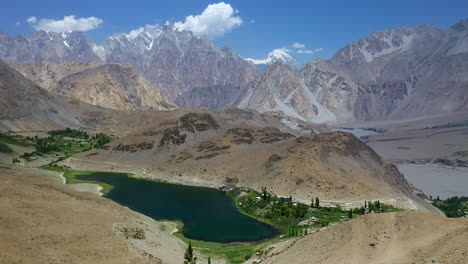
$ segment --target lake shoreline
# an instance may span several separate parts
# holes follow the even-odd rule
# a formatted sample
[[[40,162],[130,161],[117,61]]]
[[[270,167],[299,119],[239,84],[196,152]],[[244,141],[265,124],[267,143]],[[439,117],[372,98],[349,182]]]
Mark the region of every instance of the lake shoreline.
[[[98,185],[98,192],[92,190],[91,192],[99,194],[101,190],[104,190],[104,197],[109,199],[108,194],[112,191],[113,187],[111,185],[101,182],[84,180],[79,178],[80,175],[88,175],[94,173],[113,173],[123,175],[136,181],[149,181],[155,183],[166,184],[188,188],[194,190],[195,188],[200,189],[205,189],[221,193],[227,197],[232,203],[233,208],[238,212],[245,216],[260,222],[271,231],[273,235],[260,240],[248,241],[219,242],[213,241],[215,243],[220,243],[224,245],[234,244],[237,245],[249,245],[261,243],[272,239],[281,234],[281,231],[269,223],[251,216],[245,214],[235,206],[235,200],[226,193],[214,187],[200,186],[186,185],[160,180],[141,178],[134,174],[128,173],[107,172],[95,171],[77,171],[67,170],[61,173],[62,177],[66,178],[66,184],[76,185],[79,184],[87,184],[95,186]],[[157,221],[163,221],[180,222],[183,220],[178,220],[150,217]],[[178,226],[175,233],[183,233],[183,226]],[[123,206],[127,207],[131,210],[136,211],[133,209],[128,206],[121,204]]]

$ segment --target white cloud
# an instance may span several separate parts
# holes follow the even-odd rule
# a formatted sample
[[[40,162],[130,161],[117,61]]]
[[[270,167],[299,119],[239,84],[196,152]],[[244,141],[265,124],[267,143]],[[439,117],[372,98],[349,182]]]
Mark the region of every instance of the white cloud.
[[[312,50],[305,50],[302,49],[295,51],[299,54],[312,54],[316,53]]]
[[[301,49],[305,49],[305,44],[300,43],[296,42],[297,43],[293,43],[292,45],[294,48]]]
[[[21,24],[22,23],[18,21],[14,24],[17,26],[20,26]]]
[[[36,23],[37,22],[37,18],[34,16],[32,16],[30,17],[26,20],[28,23]]]
[[[88,31],[97,28],[104,20],[94,17],[82,18],[77,18],[73,15],[69,15],[71,16],[66,16],[61,20],[46,19],[42,19],[38,21],[35,17],[30,17],[27,21],[33,24],[34,29],[39,30],[43,30],[47,32],[60,32],[83,31]]]
[[[325,50],[322,48],[317,48],[313,50],[303,49],[298,49],[296,52],[296,53],[301,54],[315,54],[316,52],[320,52]]]
[[[146,30],[149,31],[153,31],[159,27],[159,25],[157,24],[151,25],[147,24],[146,26],[138,28],[138,29],[133,30],[129,32],[128,37],[133,39],[135,38],[144,31]]]
[[[184,22],[179,21],[173,24],[178,30],[188,30],[192,31],[196,35],[201,36],[205,36],[210,38],[214,38],[220,36],[236,27],[240,26],[243,22],[242,18],[234,15],[239,12],[233,9],[231,5],[223,2],[208,5],[206,9],[200,14],[195,16],[191,15],[187,16]]]

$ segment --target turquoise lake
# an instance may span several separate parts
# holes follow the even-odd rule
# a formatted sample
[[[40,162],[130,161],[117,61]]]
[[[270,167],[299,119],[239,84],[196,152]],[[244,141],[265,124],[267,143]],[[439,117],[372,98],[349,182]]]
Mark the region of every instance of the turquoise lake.
[[[129,177],[122,173],[100,173],[95,173],[76,176],[77,179],[106,183],[115,187],[105,197],[131,209],[157,220],[178,220],[184,223],[183,234],[186,238],[198,240],[224,243],[235,242],[248,242],[257,241],[272,237],[279,233],[276,229],[266,224],[249,217],[239,212],[235,206],[233,199],[226,194],[213,188],[197,187],[165,183]]]

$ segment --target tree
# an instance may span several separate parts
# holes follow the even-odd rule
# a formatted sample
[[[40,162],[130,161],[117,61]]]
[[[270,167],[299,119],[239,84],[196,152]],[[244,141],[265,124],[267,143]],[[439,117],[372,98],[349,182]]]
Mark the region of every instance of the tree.
[[[353,218],[353,214],[352,209],[349,209],[348,214],[348,218],[351,219]]]
[[[315,203],[316,208],[320,208],[320,202],[318,197],[317,196]]]
[[[211,259],[212,258],[208,257],[208,264],[211,264]]]
[[[197,259],[193,254],[193,250],[192,246],[191,241],[189,241],[189,245],[185,253],[184,257],[185,259],[184,264],[196,264],[196,259]]]
[[[267,188],[265,187],[261,187],[262,192],[262,196],[263,200],[265,200],[266,202],[268,195]]]
[[[367,201],[365,201],[364,208],[367,208]]]
[[[311,202],[311,203],[310,207],[313,208],[314,206],[314,200],[312,197]]]

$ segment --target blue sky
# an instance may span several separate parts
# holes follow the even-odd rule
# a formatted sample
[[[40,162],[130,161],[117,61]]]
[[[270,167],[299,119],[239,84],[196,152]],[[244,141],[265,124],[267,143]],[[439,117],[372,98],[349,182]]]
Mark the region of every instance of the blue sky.
[[[415,0],[400,1],[366,0],[359,1],[349,0],[338,1],[334,0],[321,1],[291,0],[284,1],[264,0],[233,0],[224,2],[237,11],[231,16],[242,19],[242,24],[238,21],[222,35],[212,37],[214,42],[220,46],[229,45],[243,57],[264,58],[269,51],[278,48],[292,49],[292,43],[305,44],[303,50],[315,50],[321,48],[325,50],[311,54],[300,54],[294,53],[294,57],[303,62],[307,61],[316,57],[329,58],[341,47],[373,31],[397,27],[424,24],[433,24],[439,27],[447,27],[462,19],[468,19],[468,1],[456,0],[449,1]],[[184,23],[188,15],[199,15],[210,5],[219,1],[191,0],[149,1],[109,1],[87,0],[73,1],[3,0],[0,12],[0,30],[14,36],[19,33],[29,35],[34,31],[33,24],[25,21],[32,16],[36,17],[37,23],[42,19],[61,20],[64,16],[75,15],[75,19],[96,17],[98,27],[85,32],[98,43],[111,34],[131,31],[147,24],[163,24],[167,21]]]

